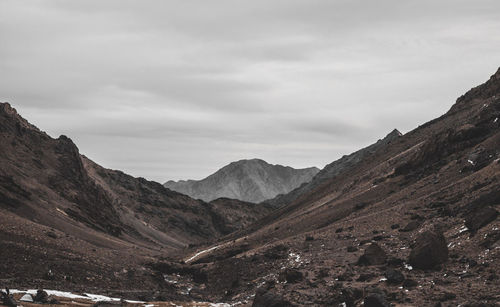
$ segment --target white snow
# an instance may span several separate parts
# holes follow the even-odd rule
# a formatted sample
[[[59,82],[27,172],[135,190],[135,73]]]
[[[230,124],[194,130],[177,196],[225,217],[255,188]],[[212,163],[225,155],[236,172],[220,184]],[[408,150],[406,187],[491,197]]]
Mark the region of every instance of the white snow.
[[[43,290],[50,296],[54,296],[66,298],[77,299],[82,299],[91,300],[95,302],[104,301],[122,301],[118,298],[113,298],[101,295],[92,294],[86,293],[83,295],[79,295],[69,292],[54,290]],[[19,293],[27,293],[32,295],[36,295],[37,291],[32,289],[24,291],[20,290],[13,289],[9,291],[14,294]],[[145,303],[141,301],[125,300],[126,302],[131,303]]]
[[[474,167],[475,163],[475,162],[471,160],[468,160],[468,163],[472,164]]]
[[[410,265],[405,263],[404,266],[407,270],[413,270],[413,267]]]
[[[33,297],[29,294],[25,294],[21,297],[20,301],[29,302],[33,302]]]
[[[209,252],[214,250],[222,246],[223,245],[219,245],[203,250],[197,253],[191,257],[186,260],[185,262],[187,263],[192,261],[201,255],[202,255]]]

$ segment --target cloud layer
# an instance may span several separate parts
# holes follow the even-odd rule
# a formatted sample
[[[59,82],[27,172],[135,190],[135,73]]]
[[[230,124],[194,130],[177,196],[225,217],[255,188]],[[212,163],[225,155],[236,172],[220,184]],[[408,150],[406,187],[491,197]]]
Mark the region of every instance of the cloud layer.
[[[380,138],[395,128],[405,132],[447,111],[457,97],[473,86],[485,81],[500,65],[500,2],[493,0],[398,1],[294,0],[135,1],[123,0],[21,1],[0,1],[0,100],[10,102],[29,120],[52,135],[67,134],[79,145],[80,151],[104,166],[162,182],[171,179],[201,178],[234,160],[257,157],[276,163],[297,167],[322,166]]]

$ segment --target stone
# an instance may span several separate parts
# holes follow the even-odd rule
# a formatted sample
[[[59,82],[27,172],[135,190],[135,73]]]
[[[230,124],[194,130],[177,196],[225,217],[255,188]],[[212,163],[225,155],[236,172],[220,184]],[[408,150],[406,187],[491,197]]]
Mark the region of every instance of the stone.
[[[20,299],[20,301],[27,302],[33,302],[33,298],[31,294],[27,293],[23,295]]]
[[[384,295],[380,293],[372,293],[365,297],[364,302],[364,307],[390,307],[390,305],[387,301]]]
[[[415,244],[411,251],[409,258],[409,262],[414,268],[423,269],[431,269],[434,267],[447,261],[448,257],[448,249],[446,240],[441,232],[428,230],[422,233],[416,238]]]
[[[292,268],[287,268],[285,271],[280,274],[281,275],[279,279],[284,280],[288,283],[295,283],[300,281],[303,280],[303,274],[299,270]]]
[[[41,289],[40,288],[37,292],[37,293],[34,298],[33,297],[34,302],[44,303],[48,303],[48,296],[47,292]]]
[[[283,296],[277,294],[269,290],[263,289],[258,289],[253,302],[252,307],[290,307],[294,306],[294,305],[284,299]]]
[[[368,246],[358,260],[358,265],[378,265],[383,264],[386,262],[387,256],[386,252],[376,243],[372,243],[372,244]]]
[[[414,220],[410,222],[404,227],[399,230],[401,232],[409,232],[415,230],[420,226],[420,222]]]
[[[475,232],[486,225],[495,220],[498,216],[498,212],[493,208],[488,206],[489,207],[484,207],[468,216],[465,221],[465,225],[471,232]]]
[[[405,281],[405,276],[399,270],[395,270],[395,269],[390,268],[385,272],[385,276],[387,279],[387,283],[396,285],[399,284],[403,283],[404,279]]]

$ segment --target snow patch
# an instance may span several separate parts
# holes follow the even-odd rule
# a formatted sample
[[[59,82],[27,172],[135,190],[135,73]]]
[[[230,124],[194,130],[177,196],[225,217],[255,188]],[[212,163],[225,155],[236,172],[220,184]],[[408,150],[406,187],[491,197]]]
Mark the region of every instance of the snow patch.
[[[185,262],[187,263],[192,261],[201,255],[202,255],[209,252],[214,250],[222,246],[223,245],[219,245],[203,250],[197,253],[191,257],[186,260]]]

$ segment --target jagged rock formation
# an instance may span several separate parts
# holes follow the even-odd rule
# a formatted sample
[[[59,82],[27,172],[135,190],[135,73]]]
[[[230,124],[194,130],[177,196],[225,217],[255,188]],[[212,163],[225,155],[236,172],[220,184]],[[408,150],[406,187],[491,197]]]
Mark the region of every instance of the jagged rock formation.
[[[231,163],[204,179],[198,181],[194,180],[180,181],[169,181],[164,184],[167,188],[190,196],[196,199],[201,199],[205,201],[211,201],[220,197],[236,199],[243,201],[257,203],[274,197],[279,194],[287,193],[305,183],[309,181],[319,170],[315,167],[300,169],[296,169],[279,165],[272,165],[260,159],[252,159],[250,160],[242,160]]]

